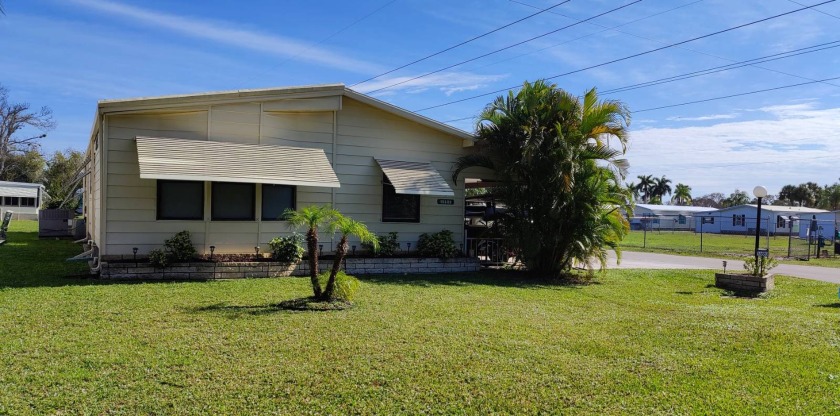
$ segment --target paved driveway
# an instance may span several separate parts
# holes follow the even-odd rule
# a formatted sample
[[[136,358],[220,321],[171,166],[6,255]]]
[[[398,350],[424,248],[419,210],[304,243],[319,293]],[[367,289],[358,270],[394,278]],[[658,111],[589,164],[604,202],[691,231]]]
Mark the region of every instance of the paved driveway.
[[[707,269],[722,270],[722,259],[703,257],[694,257],[652,253],[623,251],[621,265],[616,264],[615,255],[611,253],[608,266],[612,268],[629,269]],[[840,284],[840,269],[834,268],[787,264],[781,264],[772,270],[773,274],[785,275]],[[739,271],[743,270],[743,261],[727,259],[727,270]]]

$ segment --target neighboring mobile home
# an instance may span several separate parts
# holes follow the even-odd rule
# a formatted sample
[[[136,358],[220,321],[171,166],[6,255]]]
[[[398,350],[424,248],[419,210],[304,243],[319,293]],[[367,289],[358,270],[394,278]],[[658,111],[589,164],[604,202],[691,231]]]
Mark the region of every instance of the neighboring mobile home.
[[[44,189],[44,185],[29,183],[0,181],[0,219],[6,211],[13,211],[13,219],[30,219],[37,220],[39,209],[45,195]]]
[[[695,219],[695,231],[700,232],[730,234],[754,234],[756,229],[756,221],[757,205],[747,204],[696,214]],[[773,235],[786,235],[790,234],[799,235],[802,223],[801,218],[809,218],[814,214],[828,213],[827,211],[813,208],[769,205],[762,205],[760,228],[762,235],[766,233],[769,226],[769,232]]]
[[[833,239],[840,225],[840,211],[825,212],[808,215],[803,215],[800,221],[799,235],[801,238],[812,237],[818,237],[821,235],[826,238]]]
[[[648,230],[657,230],[661,229],[674,230],[693,230],[694,219],[693,218],[696,213],[703,212],[707,212],[712,208],[703,207],[649,204],[636,204],[630,220],[631,229],[636,230],[642,230],[646,224]]]
[[[291,232],[287,222],[279,219],[285,209],[328,203],[350,217],[365,222],[374,233],[398,232],[403,249],[415,247],[420,233],[452,230],[458,244],[464,239],[464,174],[453,182],[454,161],[471,150],[473,135],[335,84],[330,85],[224,92],[106,101],[99,101],[88,150],[91,159],[84,185],[88,236],[101,259],[131,255],[135,246],[142,256],[181,230],[188,230],[199,253],[209,253],[212,245],[217,253],[253,253],[256,246],[266,253],[270,239]],[[332,251],[334,240],[323,234],[324,252]]]

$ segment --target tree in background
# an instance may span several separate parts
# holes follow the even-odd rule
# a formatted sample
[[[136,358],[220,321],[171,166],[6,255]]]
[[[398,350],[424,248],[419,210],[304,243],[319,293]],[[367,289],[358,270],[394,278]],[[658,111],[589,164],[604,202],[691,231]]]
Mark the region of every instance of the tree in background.
[[[655,184],[654,179],[652,175],[640,175],[636,177],[639,179],[639,183],[636,186],[636,190],[641,193],[643,202],[648,203],[653,196],[653,192]]]
[[[8,90],[0,84],[0,176],[5,175],[9,160],[13,155],[30,150],[32,146],[37,144],[37,140],[46,136],[45,134],[28,137],[20,137],[16,134],[28,126],[44,132],[54,129],[55,123],[52,117],[52,111],[46,106],[37,111],[30,111],[29,103],[9,103],[8,98]]]
[[[818,202],[818,208],[829,210],[836,210],[840,209],[840,182],[833,185],[825,185],[820,198]]]
[[[628,182],[625,184],[625,188],[630,191],[633,197],[633,200],[636,201],[640,198],[640,192],[637,185],[633,182]]]
[[[672,191],[670,184],[672,182],[669,178],[668,180],[664,174],[661,178],[654,178],[653,193],[654,197],[658,197],[660,204],[666,195],[671,195]]]
[[[526,82],[519,92],[498,97],[482,111],[477,126],[477,139],[474,153],[459,158],[453,178],[465,169],[476,165],[495,170],[498,185],[493,194],[508,207],[507,213],[498,220],[500,229],[507,241],[530,271],[559,277],[569,271],[576,262],[586,265],[591,271],[593,259],[605,259],[607,248],[618,248],[618,244],[630,227],[621,210],[630,211],[631,192],[623,186],[628,161],[620,158],[626,149],[630,113],[622,102],[609,100],[599,101],[595,88],[589,91],[581,99],[545,81],[538,81],[533,84]],[[613,150],[606,142],[610,137],[617,138],[622,148]]]
[[[737,188],[732,194],[721,202],[722,207],[724,208],[748,204],[750,200],[749,196],[746,191],[742,191]]]
[[[46,207],[49,208],[62,208],[74,210],[79,206],[79,199],[74,196],[81,187],[81,182],[76,180],[80,171],[82,170],[85,157],[83,153],[72,149],[68,149],[62,152],[56,151],[47,163],[47,167],[44,173],[44,183],[46,192],[49,196]],[[62,207],[61,205],[66,199],[67,203]]]
[[[0,180],[16,182],[37,183],[42,183],[44,176],[44,172],[46,165],[46,161],[37,146],[31,146],[28,150],[10,155],[6,163],[6,169],[0,176]]]
[[[722,203],[725,197],[722,193],[716,192],[697,197],[693,199],[693,206],[707,207],[716,208],[722,208]]]
[[[691,192],[691,188],[687,185],[680,183],[678,183],[675,188],[674,192],[673,199],[676,205],[689,205],[692,203]]]
[[[797,186],[789,184],[788,185],[784,185],[781,189],[779,193],[778,199],[781,200],[788,201],[788,206],[793,206]]]

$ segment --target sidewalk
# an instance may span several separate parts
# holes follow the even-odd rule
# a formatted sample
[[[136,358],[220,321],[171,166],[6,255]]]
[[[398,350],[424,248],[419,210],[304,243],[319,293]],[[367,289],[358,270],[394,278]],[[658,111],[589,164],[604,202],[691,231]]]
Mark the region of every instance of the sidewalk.
[[[631,269],[709,269],[723,271],[722,261],[727,260],[727,271],[743,271],[743,262],[738,260],[683,256],[654,253],[623,251],[621,264],[617,266],[615,254],[611,253],[608,262],[608,268]],[[840,269],[801,265],[781,264],[772,270],[772,274],[791,276],[808,279],[840,284]]]

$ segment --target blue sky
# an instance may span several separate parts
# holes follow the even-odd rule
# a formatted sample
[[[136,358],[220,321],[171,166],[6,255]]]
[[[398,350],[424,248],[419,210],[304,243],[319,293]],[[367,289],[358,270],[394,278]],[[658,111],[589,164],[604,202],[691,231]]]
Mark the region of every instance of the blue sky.
[[[560,3],[554,0],[435,0],[178,2],[147,0],[4,0],[6,15],[0,18],[0,82],[10,90],[12,101],[51,106],[59,126],[43,142],[44,149],[85,148],[97,100],[103,99],[340,82],[409,110],[419,110],[422,115],[471,131],[474,116],[499,93],[480,96],[533,80],[571,72],[820,3],[812,0],[727,1],[723,0],[573,0],[462,46],[365,83],[358,83]],[[634,112],[628,154],[632,179],[641,174],[663,175],[692,187],[694,196],[711,192],[729,193],[763,184],[774,194],[783,184],[810,181],[834,184],[840,177],[840,80],[813,82],[840,76],[840,41],[840,7],[839,0],[691,42],[553,79],[562,88],[578,94],[596,86],[605,98],[624,100]],[[817,45],[823,50],[662,84],[606,94],[611,90]],[[660,109],[654,108],[803,83],[808,84],[761,93]],[[540,36],[532,41],[396,86],[388,86]],[[557,30],[603,13],[600,17]]]

